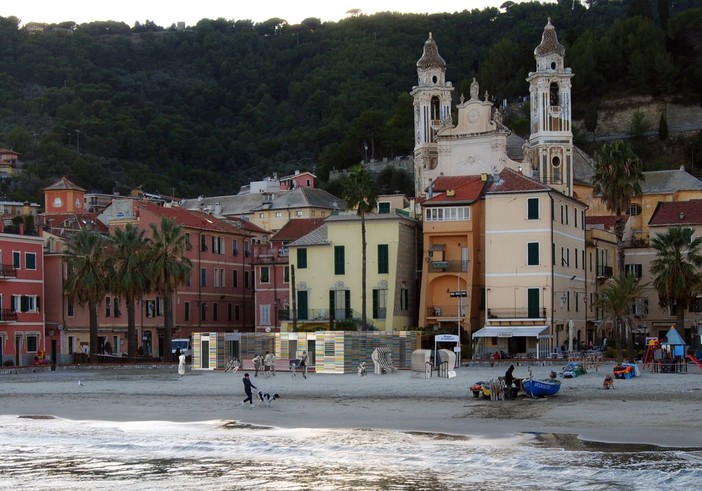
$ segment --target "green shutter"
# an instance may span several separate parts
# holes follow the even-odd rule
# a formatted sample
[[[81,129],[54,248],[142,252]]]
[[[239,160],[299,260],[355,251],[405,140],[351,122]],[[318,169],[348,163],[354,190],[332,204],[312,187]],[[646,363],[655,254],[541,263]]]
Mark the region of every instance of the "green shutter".
[[[345,290],[345,306],[346,314],[345,318],[347,319],[351,319],[352,318],[352,314],[350,298],[350,290]]]
[[[345,274],[345,251],[344,246],[334,246],[334,274]]]
[[[306,248],[299,248],[301,249],[297,249],[297,267],[300,269],[307,268],[307,252]]]
[[[303,290],[301,291],[297,291],[297,314],[298,312],[297,318],[300,320],[309,320],[308,309],[308,300],[307,291]]]
[[[379,317],[378,312],[379,308],[379,294],[378,290],[374,289],[372,292],[372,318],[376,319]]]
[[[529,198],[528,201],[528,219],[535,220],[539,218],[539,198]]]
[[[540,290],[537,288],[530,288],[527,290],[528,296],[528,318],[537,318],[540,316],[539,313],[540,308],[539,301],[539,296]]]
[[[380,244],[377,246],[378,254],[378,274],[387,274],[389,271],[389,259],[388,244]]]
[[[528,265],[540,265],[539,258],[539,242],[534,242],[532,243],[528,243]]]

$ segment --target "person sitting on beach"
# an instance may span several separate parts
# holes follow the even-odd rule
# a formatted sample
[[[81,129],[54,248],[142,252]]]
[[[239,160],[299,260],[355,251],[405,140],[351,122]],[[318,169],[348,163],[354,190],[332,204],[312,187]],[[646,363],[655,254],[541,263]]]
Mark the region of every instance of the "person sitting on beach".
[[[603,383],[603,389],[613,389],[614,387],[613,379],[611,374],[606,374]]]

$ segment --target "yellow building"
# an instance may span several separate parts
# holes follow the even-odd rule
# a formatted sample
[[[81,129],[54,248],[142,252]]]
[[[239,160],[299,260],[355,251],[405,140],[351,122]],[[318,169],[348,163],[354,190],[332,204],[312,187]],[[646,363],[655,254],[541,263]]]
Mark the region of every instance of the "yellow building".
[[[291,268],[291,298],[293,302],[290,320],[281,324],[281,330],[355,330],[361,318],[362,304],[362,268],[361,219],[356,213],[330,216],[315,231],[288,245]],[[416,326],[417,280],[418,222],[395,214],[370,214],[365,217],[367,246],[366,273],[366,321],[374,329],[385,331],[407,330]]]
[[[495,351],[503,351],[512,355],[545,357],[565,346],[568,350],[584,342],[586,311],[585,214],[586,205],[506,167],[499,175],[494,176],[485,194],[485,251],[486,325],[472,335],[477,355],[488,355]]]

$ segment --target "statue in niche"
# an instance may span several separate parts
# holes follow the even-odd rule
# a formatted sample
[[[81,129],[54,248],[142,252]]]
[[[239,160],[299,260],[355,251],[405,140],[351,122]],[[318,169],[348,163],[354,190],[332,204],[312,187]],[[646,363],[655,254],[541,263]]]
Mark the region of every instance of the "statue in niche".
[[[470,96],[471,100],[477,100],[479,96],[479,85],[474,76],[470,86]]]

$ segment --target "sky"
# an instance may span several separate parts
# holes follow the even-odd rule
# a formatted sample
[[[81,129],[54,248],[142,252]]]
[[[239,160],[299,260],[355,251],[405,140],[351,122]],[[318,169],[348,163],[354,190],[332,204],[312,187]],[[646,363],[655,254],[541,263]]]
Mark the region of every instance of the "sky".
[[[281,18],[294,25],[309,17],[319,18],[323,21],[337,21],[348,16],[347,11],[358,9],[364,14],[370,15],[378,12],[431,13],[446,12],[451,13],[484,8],[490,6],[498,7],[506,0],[444,0],[440,2],[429,2],[425,0],[332,0],[265,1],[201,0],[186,1],[142,0],[123,0],[115,1],[93,0],[20,0],[15,2],[3,1],[0,7],[0,17],[14,16],[20,19],[22,25],[31,22],[56,23],[72,20],[78,24],[96,21],[120,21],[132,26],[137,22],[143,23],[148,20],[166,28],[182,20],[188,26],[195,26],[200,19],[205,19],[251,20],[257,23],[273,18]]]

